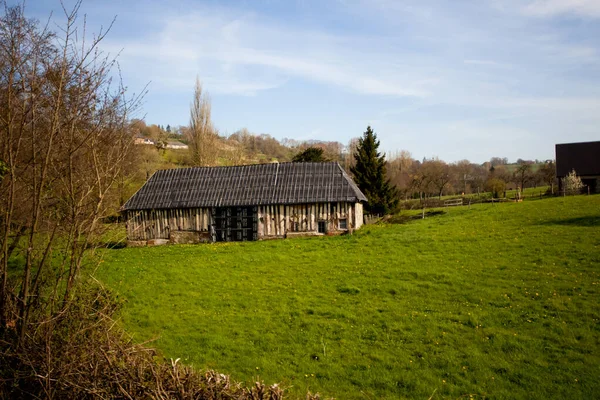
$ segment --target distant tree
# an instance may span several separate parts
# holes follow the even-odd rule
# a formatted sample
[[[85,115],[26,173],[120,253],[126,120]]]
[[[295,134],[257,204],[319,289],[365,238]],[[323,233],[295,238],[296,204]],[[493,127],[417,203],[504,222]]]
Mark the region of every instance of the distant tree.
[[[166,134],[164,130],[158,129],[155,134],[154,145],[158,151],[159,150],[165,151],[168,140],[167,134]]]
[[[361,138],[355,137],[350,139],[348,143],[345,147],[344,156],[342,159],[342,163],[345,170],[350,173],[355,164],[355,160],[354,155],[357,149],[359,140]]]
[[[531,164],[522,160],[521,161],[513,173],[513,180],[522,190],[525,188],[525,184],[529,182],[532,178],[531,168]]]
[[[493,197],[496,198],[500,197],[500,194],[504,192],[506,188],[506,184],[503,180],[496,178],[491,178],[486,181],[485,188],[486,191],[491,192]]]
[[[578,194],[584,186],[580,177],[577,175],[575,170],[572,170],[563,180],[563,188],[567,194]]]
[[[539,176],[540,181],[549,186],[552,194],[554,193],[554,185],[556,178],[556,167],[554,161],[550,161],[541,165],[536,174]]]
[[[188,131],[188,139],[191,162],[197,166],[206,166],[215,165],[217,157],[216,148],[218,137],[211,120],[211,103],[208,94],[203,92],[202,84],[197,77],[195,87],[194,98],[190,108],[190,123]]]
[[[405,150],[402,150],[391,155],[391,159],[387,163],[387,169],[390,181],[402,194],[407,199],[411,182],[410,175],[410,171],[414,161],[411,155],[411,153]]]
[[[499,157],[492,157],[490,160],[490,164],[491,162],[492,166],[506,165],[508,164],[508,158],[504,157],[505,158]]]
[[[471,183],[474,179],[472,171],[473,171],[474,165],[467,160],[461,160],[452,165],[451,167],[454,171],[454,175],[456,179],[455,183],[459,192],[468,193],[468,183]]]
[[[498,166],[490,169],[488,176],[488,179],[495,178],[499,179],[505,182],[505,184],[512,181],[514,176],[508,170],[506,166],[507,165],[500,165]]]
[[[477,165],[473,165],[472,176],[471,187],[474,193],[476,188],[478,195],[483,188],[487,177],[488,172],[486,168],[482,166]]]
[[[166,127],[166,132],[170,134],[171,132],[171,126],[168,124]]]
[[[536,163],[532,160],[527,160],[520,158],[518,158],[516,163],[520,165],[523,164],[533,164]]]
[[[329,161],[324,157],[324,153],[323,149],[316,147],[309,147],[303,151],[298,153],[292,158],[292,162],[322,162]]]
[[[441,199],[444,190],[452,179],[451,171],[449,167],[445,162],[438,159],[431,159],[423,163],[421,168],[429,187],[430,191],[435,193]]]
[[[366,196],[369,202],[367,209],[373,213],[387,213],[397,205],[398,201],[396,188],[392,186],[386,175],[386,166],[385,155],[379,154],[378,149],[380,143],[377,139],[376,135],[369,125],[361,138],[360,138],[354,155],[355,165],[351,167],[351,171],[358,186]]]

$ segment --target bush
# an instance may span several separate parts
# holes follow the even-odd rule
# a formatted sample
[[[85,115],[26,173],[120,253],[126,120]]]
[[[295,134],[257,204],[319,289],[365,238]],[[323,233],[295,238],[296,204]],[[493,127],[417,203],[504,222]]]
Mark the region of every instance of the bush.
[[[581,178],[576,175],[576,171],[572,170],[563,180],[564,191],[568,194],[579,194],[584,186],[581,180]]]
[[[496,178],[491,178],[485,183],[485,187],[484,187],[486,191],[491,192],[494,198],[499,198],[502,193],[506,190],[506,184],[503,180]]]

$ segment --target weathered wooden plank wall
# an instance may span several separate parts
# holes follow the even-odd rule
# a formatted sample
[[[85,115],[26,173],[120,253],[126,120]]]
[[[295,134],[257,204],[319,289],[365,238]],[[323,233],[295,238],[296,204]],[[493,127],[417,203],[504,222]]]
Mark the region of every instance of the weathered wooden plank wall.
[[[144,210],[127,211],[127,232],[129,240],[169,239],[170,230],[188,231],[207,231],[210,224],[211,225],[209,208],[191,208],[189,209]]]
[[[334,203],[320,203],[289,205],[267,205],[258,207],[258,237],[283,237],[288,232],[318,232],[318,221],[326,221],[328,231],[339,230],[339,219],[347,219],[347,228],[356,229],[362,225],[362,204],[358,203],[336,202]],[[210,208],[189,208],[187,209],[146,210],[127,211],[127,232],[129,240],[169,239],[170,231],[196,231],[207,232],[212,222]]]
[[[345,202],[337,202],[335,203],[323,203],[301,204],[296,205],[260,206],[258,210],[259,225],[258,230],[259,237],[272,237],[283,236],[288,232],[318,232],[318,221],[327,221],[329,231],[339,230],[339,219],[347,219],[347,227],[355,230],[357,225],[354,204]],[[362,225],[362,214],[360,222]]]

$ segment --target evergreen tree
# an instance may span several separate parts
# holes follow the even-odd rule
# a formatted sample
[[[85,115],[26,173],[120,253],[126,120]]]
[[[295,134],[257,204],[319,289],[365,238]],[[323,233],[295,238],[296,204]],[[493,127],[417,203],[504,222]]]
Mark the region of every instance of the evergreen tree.
[[[315,147],[309,147],[301,152],[297,154],[293,157],[292,162],[324,162],[328,161],[323,154],[323,149]]]
[[[387,213],[397,205],[398,201],[397,192],[395,188],[386,177],[386,166],[385,155],[382,155],[377,151],[380,144],[372,128],[369,125],[362,138],[360,138],[354,156],[356,163],[351,169],[355,182],[367,198],[369,203],[366,209],[372,213]]]

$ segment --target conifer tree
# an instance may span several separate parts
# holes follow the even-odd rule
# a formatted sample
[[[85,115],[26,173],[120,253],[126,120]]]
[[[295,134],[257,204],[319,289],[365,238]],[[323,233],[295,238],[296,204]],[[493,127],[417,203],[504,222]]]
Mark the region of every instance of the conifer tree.
[[[293,157],[292,162],[324,162],[329,161],[324,157],[324,153],[323,149],[315,147],[309,147],[301,152],[297,154]]]
[[[355,182],[367,198],[369,203],[366,209],[372,213],[387,213],[396,206],[398,201],[396,189],[386,177],[386,165],[385,156],[378,152],[378,148],[380,144],[372,128],[368,126],[359,142],[354,155],[356,163],[351,169]]]

